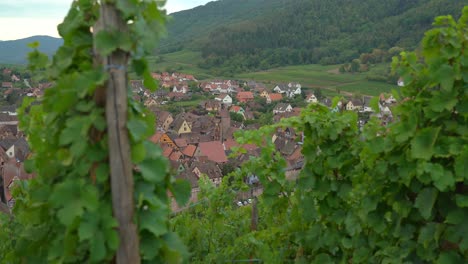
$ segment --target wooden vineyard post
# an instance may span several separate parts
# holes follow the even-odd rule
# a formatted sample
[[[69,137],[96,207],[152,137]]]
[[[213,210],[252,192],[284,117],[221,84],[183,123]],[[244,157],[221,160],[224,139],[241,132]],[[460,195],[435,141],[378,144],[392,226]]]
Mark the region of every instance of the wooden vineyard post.
[[[120,244],[116,254],[116,263],[121,264],[129,264],[140,263],[139,246],[139,240],[135,223],[133,222],[134,218],[133,180],[130,144],[129,135],[127,127],[128,112],[127,93],[127,75],[126,68],[130,53],[118,49],[114,51],[109,55],[104,57],[99,55],[95,48],[96,61],[98,59],[109,74],[109,79],[105,85],[105,106],[108,138],[110,173],[112,197],[113,213],[118,222],[118,228]],[[117,30],[122,34],[126,34],[128,30],[127,26],[121,14],[113,4],[102,3],[100,9],[100,17],[92,31],[96,35],[99,31],[106,30]]]

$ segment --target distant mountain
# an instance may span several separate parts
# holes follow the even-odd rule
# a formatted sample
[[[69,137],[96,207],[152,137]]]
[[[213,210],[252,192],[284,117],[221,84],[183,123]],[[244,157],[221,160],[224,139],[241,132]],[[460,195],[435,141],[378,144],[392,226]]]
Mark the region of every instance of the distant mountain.
[[[429,29],[436,16],[447,15],[459,16],[467,0],[309,0],[220,0],[189,10],[174,13],[167,27],[167,38],[161,42],[159,53],[165,53],[184,49],[201,50],[205,60],[201,66],[209,68],[225,68],[229,71],[244,71],[254,69],[263,69],[283,65],[315,63],[332,64],[347,62],[365,52],[370,52],[375,48],[388,49],[396,46],[407,49],[414,49],[419,43],[425,31]]]
[[[27,64],[27,54],[33,50],[27,46],[28,44],[36,41],[40,43],[39,50],[49,55],[53,55],[58,48],[62,45],[63,41],[62,39],[48,36],[34,36],[26,38],[16,40],[6,41],[0,41],[0,64]]]

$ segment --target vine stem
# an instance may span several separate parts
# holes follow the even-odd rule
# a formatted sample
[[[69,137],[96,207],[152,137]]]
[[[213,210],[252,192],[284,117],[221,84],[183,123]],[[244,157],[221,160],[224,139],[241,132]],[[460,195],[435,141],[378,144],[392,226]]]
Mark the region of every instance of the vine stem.
[[[133,221],[134,217],[133,182],[132,168],[129,134],[126,126],[128,117],[127,86],[127,80],[126,65],[128,65],[129,53],[121,50],[116,50],[108,56],[104,57],[97,56],[96,60],[101,60],[102,65],[109,72],[109,79],[106,84],[106,117],[108,133],[109,157],[113,212],[118,222],[120,243],[116,255],[116,263],[121,264],[136,263],[140,263],[139,246],[139,240],[135,223]],[[118,30],[123,34],[127,33],[128,29],[123,19],[121,14],[114,5],[110,4],[102,3],[100,9],[100,17],[96,24],[93,32],[96,34],[100,31],[105,30]],[[124,67],[111,68],[107,65],[120,65]]]

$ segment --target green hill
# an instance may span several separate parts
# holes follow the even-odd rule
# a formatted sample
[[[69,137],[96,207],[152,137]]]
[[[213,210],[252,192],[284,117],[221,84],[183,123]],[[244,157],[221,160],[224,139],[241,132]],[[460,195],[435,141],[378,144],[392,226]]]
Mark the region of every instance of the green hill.
[[[33,50],[27,46],[28,44],[36,41],[40,43],[39,50],[49,55],[53,54],[63,42],[63,40],[59,38],[55,38],[47,36],[34,36],[26,38],[16,40],[6,41],[0,41],[0,64],[25,64],[27,61],[27,54]]]
[[[332,64],[348,62],[362,53],[369,52],[375,48],[388,49],[395,46],[407,49],[414,49],[425,31],[430,27],[434,17],[441,15],[459,14],[466,1],[458,0],[309,0],[220,0],[190,10],[174,13],[167,27],[168,33],[167,38],[162,41],[159,52],[164,53],[187,49],[201,52],[204,59],[200,64],[201,67],[221,70],[222,73],[242,72],[254,69],[266,69],[278,66],[315,63]]]

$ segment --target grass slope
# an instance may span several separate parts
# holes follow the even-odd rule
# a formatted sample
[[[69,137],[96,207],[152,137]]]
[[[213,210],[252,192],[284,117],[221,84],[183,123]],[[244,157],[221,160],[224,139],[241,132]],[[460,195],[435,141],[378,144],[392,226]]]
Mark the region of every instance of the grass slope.
[[[165,72],[163,71],[172,72],[181,72],[195,75],[199,79],[209,79],[214,77],[210,74],[208,70],[203,69],[198,66],[198,63],[202,61],[201,53],[187,50],[183,50],[178,52],[170,53],[158,56],[155,56],[148,58],[148,61],[151,69],[154,71]]]

